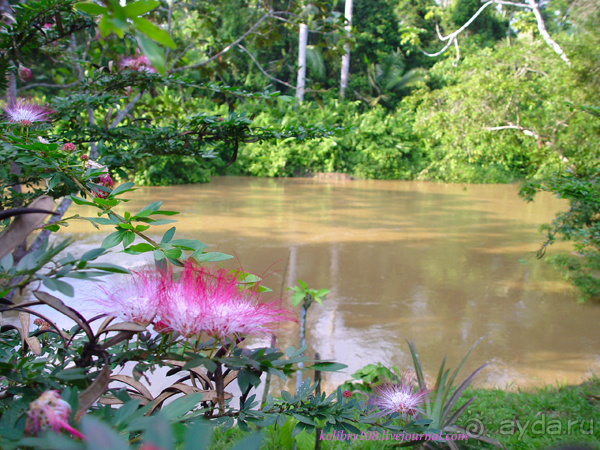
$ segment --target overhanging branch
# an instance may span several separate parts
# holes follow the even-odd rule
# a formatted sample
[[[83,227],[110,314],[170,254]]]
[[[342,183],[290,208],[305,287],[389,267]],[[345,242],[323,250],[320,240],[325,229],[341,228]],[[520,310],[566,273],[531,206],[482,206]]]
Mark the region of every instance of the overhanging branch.
[[[439,39],[443,42],[447,40],[448,42],[441,50],[435,53],[430,53],[420,50],[425,55],[431,57],[436,57],[443,53],[454,43],[457,51],[457,62],[459,58],[458,44],[456,40],[458,35],[471,25],[476,18],[489,6],[493,4],[508,5],[532,10],[536,19],[538,31],[548,46],[569,66],[571,65],[570,61],[558,43],[553,40],[546,29],[538,4],[535,0],[525,0],[527,3],[518,3],[501,0],[491,0],[482,5],[477,11],[464,25],[454,32],[446,36],[442,36],[436,24],[436,29]]]

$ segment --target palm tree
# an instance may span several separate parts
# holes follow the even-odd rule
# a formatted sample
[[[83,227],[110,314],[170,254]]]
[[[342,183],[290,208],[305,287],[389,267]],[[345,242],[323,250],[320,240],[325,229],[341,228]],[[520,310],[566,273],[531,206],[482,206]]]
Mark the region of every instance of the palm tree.
[[[359,98],[367,103],[372,107],[379,103],[385,103],[389,102],[391,98],[391,94],[407,87],[412,86],[419,82],[424,80],[425,70],[419,68],[410,70],[405,72],[404,58],[399,49],[384,57],[380,63],[371,63],[368,68],[367,75],[372,95],[367,95],[354,92]]]

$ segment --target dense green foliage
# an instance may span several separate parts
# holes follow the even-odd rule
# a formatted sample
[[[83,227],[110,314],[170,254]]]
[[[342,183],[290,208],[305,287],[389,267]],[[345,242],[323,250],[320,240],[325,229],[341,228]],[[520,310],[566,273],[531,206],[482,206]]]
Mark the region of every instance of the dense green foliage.
[[[486,437],[498,440],[508,450],[543,450],[554,448],[558,445],[577,444],[585,445],[592,449],[600,449],[600,430],[598,426],[600,419],[600,378],[593,377],[579,385],[567,385],[549,386],[533,389],[504,390],[499,388],[466,388],[464,398],[475,398],[457,421],[458,425],[476,434],[482,434]],[[217,434],[209,450],[223,450],[233,443],[239,441],[244,435],[236,429],[226,432]],[[292,449],[291,445],[287,447],[279,438],[280,434],[276,427],[270,427],[265,430],[265,441],[260,448],[264,450]],[[353,444],[351,448],[358,450],[376,450],[382,448],[395,448],[391,445],[387,446],[380,442],[362,440]],[[325,441],[320,444],[322,450],[339,450],[348,448],[346,444]],[[467,448],[476,449],[494,449],[494,446],[472,439]],[[307,445],[306,449],[314,448]]]

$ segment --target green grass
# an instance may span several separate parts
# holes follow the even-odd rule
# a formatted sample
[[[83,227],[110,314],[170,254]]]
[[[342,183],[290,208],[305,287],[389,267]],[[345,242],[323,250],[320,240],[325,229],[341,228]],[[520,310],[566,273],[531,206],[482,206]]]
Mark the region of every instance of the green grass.
[[[590,448],[600,450],[600,378],[595,377],[579,385],[549,386],[532,390],[519,390],[515,392],[509,392],[499,389],[468,389],[462,397],[465,401],[474,396],[477,397],[457,422],[459,426],[465,427],[470,431],[475,432],[483,430],[486,436],[499,440],[509,450],[545,450],[561,444],[587,444]],[[264,430],[265,440],[261,450],[278,450],[291,449],[292,442],[290,438],[291,430],[286,423],[286,429],[277,429],[271,426]],[[340,449],[373,450],[384,448],[394,448],[390,443],[385,445],[380,441],[361,441],[350,446],[341,442],[327,441],[321,443],[321,450],[336,450]],[[235,428],[223,433],[215,432],[210,450],[222,450],[229,449],[245,435],[239,429]],[[470,439],[462,448],[491,449],[495,447]],[[303,445],[298,445],[298,450],[310,449],[314,448],[314,434],[304,439]]]
[[[600,378],[595,377],[579,385],[570,385],[554,387],[548,386],[532,390],[509,392],[498,389],[470,389],[465,392],[465,398],[477,395],[476,399],[457,422],[459,426],[467,427],[484,426],[485,435],[499,440],[509,450],[531,450],[544,449],[556,444],[585,443],[595,449],[600,449]],[[490,448],[482,445],[474,448]]]

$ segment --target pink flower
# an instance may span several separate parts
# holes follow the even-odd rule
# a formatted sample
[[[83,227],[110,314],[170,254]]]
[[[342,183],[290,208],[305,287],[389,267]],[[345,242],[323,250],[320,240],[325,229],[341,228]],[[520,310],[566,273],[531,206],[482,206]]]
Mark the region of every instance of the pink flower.
[[[400,385],[394,384],[386,384],[379,386],[374,389],[375,394],[370,398],[369,403],[378,407],[383,415],[388,414],[396,413],[400,414],[404,421],[422,411],[420,407],[430,391],[415,389],[402,379]]]
[[[346,390],[345,390],[342,395],[345,398],[350,398],[352,397],[352,393],[350,391]]]
[[[36,400],[30,403],[25,428],[25,433],[31,435],[36,435],[40,432],[50,429],[58,433],[63,429],[75,436],[81,439],[86,439],[81,433],[68,424],[68,419],[71,413],[71,406],[59,396],[59,392],[55,390],[46,391]]]
[[[220,338],[247,335],[251,336],[264,335],[272,333],[278,323],[286,321],[296,321],[291,311],[278,308],[275,303],[261,303],[259,295],[254,291],[240,290],[235,278],[223,269],[212,272],[188,263],[175,282],[171,276],[163,277],[159,314],[164,325],[171,331],[175,331],[188,338],[204,333],[210,336]]]
[[[89,160],[89,156],[85,154],[83,154],[80,156],[80,160],[83,161],[87,161]]]
[[[156,71],[150,62],[146,55],[140,55],[134,58],[130,57],[125,58],[121,61],[120,65],[122,68],[140,72],[156,73]]]
[[[51,327],[49,323],[44,320],[40,318],[36,318],[33,323],[37,326],[39,326],[41,330],[49,330]]]
[[[126,321],[147,325],[153,320],[157,313],[159,302],[159,293],[161,286],[159,273],[148,270],[143,271],[132,271],[130,276],[124,281],[101,287],[104,296],[93,300],[102,307],[102,312],[118,317]]]
[[[101,184],[101,185],[112,189],[114,183],[111,177],[110,178],[110,174],[106,173],[107,174],[100,175],[99,178],[99,184]]]
[[[157,332],[159,334],[166,334],[170,332],[167,325],[161,320],[160,320],[156,322],[153,327],[155,332]]]
[[[66,151],[71,153],[76,151],[77,149],[77,147],[72,143],[65,143],[62,148],[62,150]]]
[[[18,76],[21,80],[25,82],[29,81],[32,77],[32,73],[30,69],[29,69],[24,66],[19,66],[18,71]]]
[[[43,122],[51,120],[47,117],[54,112],[46,107],[22,100],[13,100],[3,109],[8,122],[17,123],[23,126],[30,126],[36,122]]]

